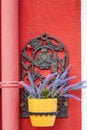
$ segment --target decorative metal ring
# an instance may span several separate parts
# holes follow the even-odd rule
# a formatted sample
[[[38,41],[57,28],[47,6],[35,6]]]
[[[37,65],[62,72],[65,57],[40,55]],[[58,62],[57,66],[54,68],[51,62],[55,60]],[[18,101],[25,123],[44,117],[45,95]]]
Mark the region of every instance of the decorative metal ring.
[[[20,81],[3,81],[5,82],[0,82],[0,88],[14,88],[12,87],[16,88],[14,87],[21,88],[22,88],[22,85]]]

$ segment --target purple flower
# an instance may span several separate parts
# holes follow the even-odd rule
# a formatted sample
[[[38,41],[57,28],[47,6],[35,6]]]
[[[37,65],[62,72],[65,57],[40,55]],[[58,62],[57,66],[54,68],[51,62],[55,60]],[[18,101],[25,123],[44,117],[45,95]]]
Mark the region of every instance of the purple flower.
[[[70,85],[65,87],[63,90],[63,92],[67,92],[69,90],[77,90],[83,88],[87,88],[87,86],[84,86],[85,83],[86,85],[87,81],[83,81],[81,82],[80,82],[73,84]]]
[[[55,78],[53,77],[57,75],[57,72],[53,74],[48,74],[44,81],[43,82],[41,86],[41,90],[42,89],[46,86],[44,85],[47,85],[49,81],[53,78]]]
[[[70,94],[62,94],[64,95],[59,95],[65,97],[73,98],[80,101],[81,99],[78,97],[74,95]]]
[[[28,70],[28,78],[30,82],[32,87],[34,87],[33,77],[32,79],[30,72]]]
[[[61,79],[65,78],[68,74],[69,68],[70,70],[71,65],[69,65],[61,75],[60,78]]]
[[[27,93],[28,91],[30,95],[34,98],[35,98],[35,90],[30,86],[25,83],[26,82],[21,81],[21,82],[23,86],[27,91]]]

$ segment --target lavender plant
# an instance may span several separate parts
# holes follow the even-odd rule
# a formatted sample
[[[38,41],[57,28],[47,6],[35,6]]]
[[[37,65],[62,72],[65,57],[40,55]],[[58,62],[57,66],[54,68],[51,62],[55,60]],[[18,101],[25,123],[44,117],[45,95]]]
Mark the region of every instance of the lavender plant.
[[[57,72],[52,74],[48,74],[47,76],[39,86],[37,85],[36,87],[35,85],[32,77],[29,71],[28,72],[28,78],[30,82],[30,86],[28,85],[23,81],[21,81],[23,87],[27,90],[29,94],[29,98],[49,98],[64,97],[68,97],[73,98],[77,100],[80,100],[80,98],[74,95],[67,93],[68,91],[73,90],[77,90],[82,89],[87,87],[86,82],[87,84],[87,81],[82,81],[74,84],[68,85],[67,82],[77,77],[75,76],[73,76],[67,77],[69,69],[70,69],[70,66],[68,66],[64,72],[63,72],[60,76]]]

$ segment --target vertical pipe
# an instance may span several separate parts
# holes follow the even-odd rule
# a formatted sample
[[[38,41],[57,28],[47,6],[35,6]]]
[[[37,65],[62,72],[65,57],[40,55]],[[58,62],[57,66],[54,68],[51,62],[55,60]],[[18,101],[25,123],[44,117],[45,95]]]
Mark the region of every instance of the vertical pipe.
[[[0,82],[1,80],[1,0],[0,1]]]
[[[18,57],[18,0],[1,0],[1,26],[2,24],[1,31],[1,35],[2,43],[1,41],[2,59],[2,82],[11,81],[17,81],[19,80],[19,76]],[[2,130],[19,130],[19,107],[19,89],[17,87],[9,86],[3,86],[2,91]]]

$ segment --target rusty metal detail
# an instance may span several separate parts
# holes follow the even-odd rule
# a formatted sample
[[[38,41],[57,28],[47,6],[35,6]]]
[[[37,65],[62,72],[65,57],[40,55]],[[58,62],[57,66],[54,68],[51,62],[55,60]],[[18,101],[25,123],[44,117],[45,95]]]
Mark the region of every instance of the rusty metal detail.
[[[26,82],[28,82],[27,73],[28,69],[31,73],[32,77],[34,81],[34,82],[40,84],[41,80],[42,82],[44,78],[45,78],[48,73],[52,73],[57,72],[60,74],[64,72],[65,69],[68,65],[68,54],[65,47],[64,46],[61,41],[49,35],[44,33],[44,34],[33,39],[28,42],[25,46],[22,52],[22,77],[20,78]],[[21,102],[20,107],[21,113],[20,111],[21,117],[29,117],[29,115],[27,105],[27,99],[28,93],[22,87],[21,92]],[[67,98],[59,98],[58,105],[59,105],[57,115],[57,117],[67,117]]]

